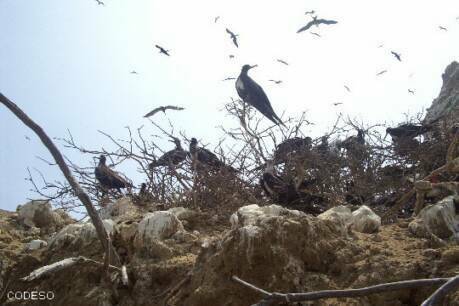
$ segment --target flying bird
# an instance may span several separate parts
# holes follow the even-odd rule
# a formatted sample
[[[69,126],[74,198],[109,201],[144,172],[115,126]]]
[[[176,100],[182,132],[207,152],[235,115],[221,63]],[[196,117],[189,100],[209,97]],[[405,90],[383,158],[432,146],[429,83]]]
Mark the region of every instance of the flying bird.
[[[184,110],[184,108],[182,107],[167,105],[169,106],[164,106],[158,107],[151,111],[145,115],[143,116],[146,118],[147,118],[154,115],[155,114],[161,111],[162,111],[164,114],[166,110]]]
[[[150,169],[153,169],[157,167],[174,165],[175,166],[179,164],[185,160],[187,156],[187,152],[182,148],[180,140],[177,138],[173,137],[173,138],[174,139],[169,141],[174,142],[176,147],[174,149],[167,152],[163,154],[160,158],[155,161],[154,161],[149,165]]]
[[[415,93],[415,91],[411,89],[408,89],[408,92],[414,95]]]
[[[235,34],[227,28],[226,27],[226,31],[230,36],[235,46],[238,47],[237,37],[240,35]]]
[[[105,6],[104,2],[103,2],[99,0],[94,0],[96,1],[98,5],[102,5]]]
[[[337,102],[332,104],[335,106],[341,105],[344,103],[340,102]]]
[[[305,12],[305,15],[313,15],[315,12],[315,10],[313,10]]]
[[[321,35],[315,32],[310,32],[310,34],[318,37],[321,37]]]
[[[448,31],[447,28],[443,27],[444,26],[439,26],[439,29],[444,31]]]
[[[345,89],[349,92],[351,92],[350,88],[346,85],[344,85]]]
[[[214,23],[217,23],[218,19],[219,21],[220,16],[218,16],[214,18]]]
[[[138,72],[134,70],[129,73],[131,74],[138,74]]]
[[[337,144],[338,149],[339,148],[343,148],[349,151],[350,150],[355,149],[356,147],[365,145],[365,133],[363,130],[359,129],[357,130],[358,134],[357,135],[349,137]]]
[[[248,71],[253,68],[257,66],[244,65],[241,70],[241,72],[236,82],[236,89],[238,94],[243,101],[254,107],[266,117],[270,120],[277,125],[281,125],[285,126],[279,117],[275,113],[267,96],[262,87],[253,80],[248,76]]]
[[[237,78],[232,77],[228,77],[222,80],[223,81],[235,80]]]
[[[277,59],[277,61],[285,65],[289,65],[287,62],[281,59]]]
[[[383,70],[379,72],[375,75],[379,76],[387,72],[387,70]]]
[[[24,136],[26,140],[30,141],[31,139],[27,136],[26,135]]]
[[[335,24],[339,23],[338,22],[334,20],[318,19],[317,20],[317,16],[314,16],[312,21],[311,21],[303,27],[298,30],[297,33],[299,33],[307,30],[313,26],[314,25],[318,27],[321,24],[330,25]]]
[[[99,163],[95,170],[95,177],[99,182],[104,191],[107,191],[111,189],[117,189],[121,194],[121,188],[127,188],[132,187],[132,184],[130,183],[118,173],[111,169],[106,165],[106,159],[105,155],[100,155],[99,159]]]
[[[401,54],[398,53],[394,51],[391,51],[391,53],[397,60],[401,62],[402,61],[401,58]]]
[[[381,48],[385,45],[383,44],[381,44],[377,47],[380,48]]]
[[[159,49],[160,53],[161,53],[167,56],[170,56],[169,51],[171,50],[167,50],[162,47],[158,45],[155,45],[155,47]]]
[[[269,81],[276,83],[274,84],[279,84],[283,82],[282,80],[274,80],[270,79]]]
[[[229,54],[229,58],[232,59],[235,57],[235,56],[231,54],[230,56]]]

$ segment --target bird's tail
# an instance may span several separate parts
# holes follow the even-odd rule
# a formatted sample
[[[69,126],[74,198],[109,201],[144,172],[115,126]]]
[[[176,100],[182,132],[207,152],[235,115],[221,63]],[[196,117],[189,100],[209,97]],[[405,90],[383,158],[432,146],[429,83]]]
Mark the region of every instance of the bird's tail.
[[[275,120],[271,120],[275,123],[277,124],[275,125],[281,125],[286,128],[287,128],[287,127],[278,116],[274,113],[273,114],[273,119]]]

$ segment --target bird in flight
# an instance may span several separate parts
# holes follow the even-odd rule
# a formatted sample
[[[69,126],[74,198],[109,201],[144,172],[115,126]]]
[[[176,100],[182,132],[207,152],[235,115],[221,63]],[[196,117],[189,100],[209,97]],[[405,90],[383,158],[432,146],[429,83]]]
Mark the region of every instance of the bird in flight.
[[[131,74],[138,74],[138,72],[134,70],[129,73]]]
[[[411,89],[408,89],[408,92],[414,95],[415,93],[415,91]]]
[[[285,125],[281,120],[275,113],[267,96],[262,87],[259,85],[252,79],[248,75],[248,71],[253,68],[257,66],[244,65],[241,70],[241,72],[236,82],[236,89],[238,94],[243,101],[248,104],[254,107],[266,117],[270,120],[277,125]]]
[[[344,103],[340,102],[337,102],[332,104],[335,106],[341,105]]]
[[[105,6],[104,2],[103,2],[99,0],[94,0],[96,1],[98,5],[102,5]]]
[[[235,56],[231,54],[230,56],[229,54],[229,58],[232,59],[235,57]]]
[[[338,22],[333,20],[319,19],[317,19],[317,16],[313,16],[313,20],[311,21],[303,27],[298,30],[297,33],[299,33],[307,30],[313,26],[314,25],[318,27],[321,24],[329,25],[333,24],[337,24]]]
[[[379,76],[387,72],[387,70],[383,70],[379,72],[375,75]]]
[[[377,47],[380,48],[381,48],[385,45],[383,44],[381,44]]]
[[[235,46],[238,47],[237,36],[240,36],[237,34],[235,34],[227,28],[226,27],[226,31],[230,36]]]
[[[228,77],[222,80],[223,81],[234,80],[237,78],[232,77]]]
[[[397,60],[401,62],[402,61],[401,58],[401,54],[398,53],[394,51],[391,51],[391,53]]]
[[[309,33],[318,37],[321,37],[321,35],[315,32],[311,32]]]
[[[277,59],[277,61],[285,65],[289,65],[287,62],[281,59]]]
[[[161,111],[162,111],[164,114],[166,110],[184,110],[184,108],[182,107],[167,105],[169,106],[164,106],[158,107],[153,110],[145,115],[143,116],[146,118],[152,116],[157,113]]]
[[[345,89],[349,92],[351,92],[350,88],[346,85],[344,85]]]
[[[155,45],[155,47],[159,49],[160,53],[164,54],[168,56],[170,56],[169,51],[171,50],[166,50],[162,47],[158,45]]]
[[[26,140],[30,141],[31,139],[27,136],[26,135],[24,136]]]
[[[439,25],[439,29],[444,31],[448,31],[446,27],[440,26]]]
[[[269,81],[274,82],[272,83],[278,84],[282,83],[282,80],[274,80],[270,79]]]
[[[219,21],[220,16],[218,16],[214,18],[214,23],[217,23],[218,19]]]
[[[313,15],[315,12],[315,10],[313,10],[305,12],[305,15]]]

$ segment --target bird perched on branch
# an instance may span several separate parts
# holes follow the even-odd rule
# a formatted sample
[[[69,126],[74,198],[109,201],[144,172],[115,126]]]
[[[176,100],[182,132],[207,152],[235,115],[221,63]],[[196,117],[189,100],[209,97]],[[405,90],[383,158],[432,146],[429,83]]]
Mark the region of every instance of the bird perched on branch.
[[[277,202],[289,202],[290,198],[296,198],[296,193],[292,184],[289,188],[289,185],[282,178],[275,173],[274,165],[274,161],[268,160],[266,163],[266,167],[260,179],[260,184],[266,195],[272,199]]]
[[[172,138],[174,139],[169,141],[174,142],[176,147],[174,149],[167,152],[163,154],[160,158],[153,162],[149,165],[150,169],[153,169],[157,167],[174,165],[175,166],[179,164],[185,160],[187,156],[187,152],[182,148],[181,143],[179,139],[175,137]]]
[[[232,168],[232,167],[227,165],[218,158],[215,154],[204,148],[197,146],[197,139],[192,137],[189,148],[189,153],[193,161],[198,161],[198,162],[209,166],[218,170],[223,169],[229,170],[231,172],[236,172],[236,169]]]
[[[285,126],[279,117],[275,113],[267,96],[262,87],[253,80],[248,76],[248,71],[253,68],[258,66],[244,65],[238,78],[236,82],[236,89],[241,99],[245,102],[254,107],[266,117],[270,120],[277,125],[281,125]]]
[[[365,145],[364,131],[360,129],[357,130],[358,134],[354,136],[351,136],[347,138],[341,142],[337,144],[337,147],[341,149],[342,148],[349,150],[355,149],[356,147]]]
[[[235,34],[227,28],[226,27],[226,31],[230,36],[235,46],[238,47],[237,37],[240,35],[236,34]]]
[[[310,150],[312,146],[312,139],[309,137],[302,138],[300,137],[292,137],[294,138],[287,139],[276,146],[274,153],[274,159],[276,163],[285,162],[289,155],[293,153],[298,153],[305,152]]]
[[[402,61],[401,58],[401,54],[398,53],[394,51],[391,51],[391,53],[397,60],[401,62]]]
[[[159,52],[167,56],[170,56],[169,51],[171,50],[167,50],[162,47],[158,45],[155,45],[155,47],[159,49]]]
[[[317,28],[320,24],[330,25],[335,24],[339,23],[338,22],[334,20],[318,19],[317,16],[313,16],[313,20],[311,21],[303,27],[298,30],[297,33],[299,33],[307,30],[313,26],[314,24]]]
[[[161,111],[165,114],[165,111],[168,110],[184,110],[184,108],[182,107],[167,105],[169,106],[164,106],[158,107],[151,111],[145,115],[143,116],[146,118],[147,118],[154,115],[155,114]]]
[[[390,128],[390,127],[386,129],[386,136],[388,133],[391,137],[400,138],[413,138],[423,134],[427,132],[432,129],[432,126],[428,125],[405,124],[404,124],[394,128]]]
[[[95,169],[95,176],[98,181],[103,189],[107,190],[113,189],[117,189],[121,194],[121,188],[129,188],[133,185],[118,173],[111,169],[106,165],[106,159],[105,155],[100,155],[99,162],[98,166]]]

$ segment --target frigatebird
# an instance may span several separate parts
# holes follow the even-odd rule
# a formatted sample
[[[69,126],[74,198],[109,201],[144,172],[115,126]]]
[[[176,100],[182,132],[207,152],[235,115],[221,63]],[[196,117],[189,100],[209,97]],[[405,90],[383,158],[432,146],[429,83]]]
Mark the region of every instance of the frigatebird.
[[[313,15],[315,12],[315,10],[313,10],[305,12],[305,15]]]
[[[231,54],[230,56],[229,54],[229,58],[232,59],[235,57],[235,56]]]
[[[415,93],[415,91],[411,89],[408,89],[408,92],[414,95]]]
[[[394,51],[391,51],[391,53],[397,60],[401,62],[402,61],[401,58],[401,54],[398,53]]]
[[[340,102],[336,102],[332,104],[335,106],[341,105],[344,103]]]
[[[227,28],[226,27],[226,31],[230,36],[235,46],[238,47],[237,37],[240,35],[236,34],[235,34]]]
[[[227,165],[218,158],[215,154],[208,150],[202,147],[197,147],[197,138],[192,138],[189,147],[189,154],[193,161],[197,161],[208,166],[212,167],[216,169],[226,169],[232,172],[237,172],[233,167]]]
[[[94,0],[96,1],[98,5],[102,5],[105,6],[105,3],[99,0]]]
[[[289,65],[287,62],[281,59],[277,59],[277,61],[285,65]]]
[[[448,31],[447,28],[443,27],[444,26],[439,26],[439,29],[444,31]]]
[[[117,189],[121,194],[121,188],[125,188],[132,187],[132,184],[130,183],[118,173],[111,169],[106,165],[106,159],[105,155],[100,155],[99,159],[99,163],[95,170],[95,176],[98,181],[103,189],[108,190],[113,189]]]
[[[228,77],[222,80],[223,81],[235,80],[237,78],[232,77]]]
[[[169,51],[171,50],[167,50],[162,47],[158,45],[155,45],[155,47],[159,49],[160,53],[167,55],[165,56],[170,56]]]
[[[305,152],[310,150],[312,146],[312,139],[309,137],[302,138],[300,137],[292,137],[294,138],[287,139],[282,142],[276,146],[274,153],[274,159],[276,163],[285,162],[289,155],[293,153],[298,153]]]
[[[360,129],[357,129],[358,134],[354,136],[349,137],[337,144],[337,147],[341,149],[342,148],[343,148],[349,151],[350,150],[355,149],[356,147],[365,145],[364,131]]]
[[[270,79],[269,81],[276,83],[274,84],[279,84],[283,82],[282,80],[276,80]]]
[[[314,25],[318,27],[321,24],[330,25],[335,24],[339,23],[338,22],[334,20],[318,19],[317,20],[317,16],[313,16],[313,20],[311,21],[303,27],[298,30],[297,33],[299,33],[307,30],[313,26]]]
[[[218,16],[214,18],[214,23],[217,23],[218,19],[219,21],[220,16]]]
[[[167,152],[163,154],[160,158],[155,161],[154,161],[149,165],[150,169],[153,169],[157,167],[174,165],[175,166],[179,164],[185,160],[187,156],[187,152],[182,148],[181,143],[179,139],[175,137],[172,138],[174,139],[169,141],[174,142],[176,147],[174,149]]]
[[[266,117],[270,120],[277,125],[281,125],[285,126],[279,117],[275,113],[267,96],[262,87],[253,80],[248,76],[248,71],[253,68],[257,66],[244,65],[241,70],[241,72],[236,82],[236,89],[238,94],[243,101],[254,107]]]
[[[165,114],[165,111],[168,110],[184,110],[184,108],[182,107],[169,105],[167,106],[161,106],[156,108],[145,115],[143,116],[146,118],[147,118],[154,115],[155,114],[161,111]]]
[[[318,37],[321,37],[321,35],[315,32],[310,32],[310,34]]]
[[[350,88],[346,85],[344,85],[345,89],[349,92],[351,92]]]
[[[138,74],[138,72],[134,70],[129,73],[131,74]]]
[[[401,138],[413,138],[423,134],[427,132],[432,129],[432,126],[428,125],[421,125],[413,124],[407,123],[409,124],[403,124],[399,126],[394,128],[390,128],[390,127],[386,129],[386,134],[388,134],[392,136],[390,137]]]
[[[379,76],[387,72],[387,70],[383,70],[379,72],[375,75],[378,76]]]

